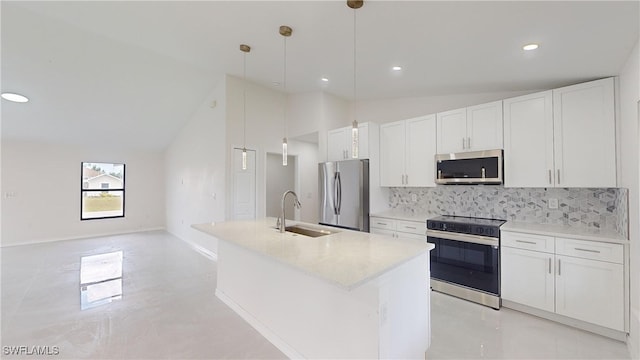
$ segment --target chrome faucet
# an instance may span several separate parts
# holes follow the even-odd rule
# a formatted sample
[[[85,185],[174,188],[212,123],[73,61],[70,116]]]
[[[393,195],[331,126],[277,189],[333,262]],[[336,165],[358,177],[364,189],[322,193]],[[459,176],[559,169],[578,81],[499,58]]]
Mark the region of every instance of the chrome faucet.
[[[286,196],[291,193],[294,197],[294,206],[299,209],[301,206],[301,204],[298,199],[297,195],[294,191],[288,190],[283,194],[281,202],[281,217],[280,228],[279,226],[280,233],[284,233],[286,228],[285,221],[285,202]]]

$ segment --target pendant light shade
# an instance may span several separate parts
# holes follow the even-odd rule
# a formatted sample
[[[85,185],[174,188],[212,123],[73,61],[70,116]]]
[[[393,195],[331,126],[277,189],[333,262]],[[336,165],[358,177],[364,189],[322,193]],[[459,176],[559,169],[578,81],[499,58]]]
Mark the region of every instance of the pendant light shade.
[[[352,152],[352,158],[356,158],[356,160],[359,156],[358,149],[359,151],[359,137],[358,124],[356,120],[354,119],[352,123],[352,149],[351,154]]]
[[[283,77],[283,82],[284,97],[285,99],[283,107],[283,133],[284,135],[282,145],[282,165],[287,166],[288,149],[287,136],[287,113],[286,108],[287,106],[286,101],[287,93],[286,95],[287,73],[287,49],[286,42],[287,38],[292,35],[292,28],[285,25],[279,26],[279,33],[283,38]]]
[[[246,148],[243,148],[242,151],[242,170],[246,170],[247,168],[247,152]]]
[[[287,166],[288,151],[287,148],[288,146],[287,141],[287,137],[283,138],[282,147],[282,162],[283,166]]]
[[[251,50],[250,46],[244,44],[240,44],[240,50],[244,53],[243,64],[243,137],[242,160],[242,170],[247,170],[247,160],[246,137],[246,56]]]
[[[353,89],[354,119],[352,123],[351,142],[351,150],[352,158],[359,158],[359,136],[357,116],[357,84],[356,80],[357,76],[356,58],[357,41],[356,30],[357,26],[356,19],[356,10],[363,6],[364,0],[347,0],[347,6],[353,10],[353,52]]]

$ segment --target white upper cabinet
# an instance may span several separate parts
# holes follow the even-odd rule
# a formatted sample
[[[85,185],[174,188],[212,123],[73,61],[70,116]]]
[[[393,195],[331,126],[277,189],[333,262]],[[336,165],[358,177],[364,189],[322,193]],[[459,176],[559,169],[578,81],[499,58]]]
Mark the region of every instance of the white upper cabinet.
[[[502,100],[490,103],[473,106],[467,108],[467,151],[499,149],[503,149],[503,109]]]
[[[446,153],[452,153],[466,151],[467,133],[467,115],[466,108],[451,110],[437,114],[437,153],[441,154]]]
[[[392,187],[418,187],[435,186],[434,179],[435,164],[434,157],[436,150],[436,115],[430,115],[422,117],[380,125],[380,180],[381,186]]]
[[[406,134],[405,121],[397,121],[399,122],[388,123],[380,125],[380,185],[387,187],[399,187],[404,186],[405,162],[405,149],[406,145],[405,138]]]
[[[554,141],[555,179],[556,186],[565,187],[616,187],[615,121],[614,100],[614,78],[608,78],[553,90]]]
[[[505,187],[554,187],[553,136],[553,121],[552,90],[504,100],[504,181]]]
[[[609,78],[504,100],[504,159],[505,187],[616,187],[615,115],[614,110],[614,85],[613,78]]]
[[[327,161],[336,161],[353,159],[352,154],[352,128],[350,126],[327,131]],[[369,123],[363,123],[358,125],[358,159],[369,159]]]
[[[460,109],[443,112],[437,114],[437,132],[438,134],[437,153],[449,153],[480,150],[503,149],[503,127],[502,100]]]

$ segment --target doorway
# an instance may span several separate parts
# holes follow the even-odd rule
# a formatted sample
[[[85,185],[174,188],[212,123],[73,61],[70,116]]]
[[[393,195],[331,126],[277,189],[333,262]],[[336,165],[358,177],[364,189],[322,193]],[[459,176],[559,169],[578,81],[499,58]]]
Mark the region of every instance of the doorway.
[[[297,160],[295,156],[288,155],[287,160],[288,166],[282,166],[282,154],[267,153],[266,168],[266,217],[279,217],[281,210],[281,198],[285,191],[290,190],[296,190],[296,183],[295,183]],[[299,220],[298,210],[293,207],[293,198],[289,195],[285,204],[285,210],[286,218],[292,220]]]

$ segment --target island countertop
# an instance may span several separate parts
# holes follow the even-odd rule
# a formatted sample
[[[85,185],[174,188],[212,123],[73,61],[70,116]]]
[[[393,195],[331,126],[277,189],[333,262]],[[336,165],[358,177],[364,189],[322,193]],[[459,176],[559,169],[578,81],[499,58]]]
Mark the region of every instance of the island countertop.
[[[389,236],[355,231],[293,221],[287,221],[288,226],[296,224],[312,228],[329,230],[336,233],[315,238],[288,232],[282,234],[275,227],[276,220],[272,218],[200,224],[192,224],[193,228],[218,238],[258,253],[293,267],[310,275],[324,279],[348,290],[355,288],[434,248],[434,245],[423,241],[412,239],[393,238]]]

